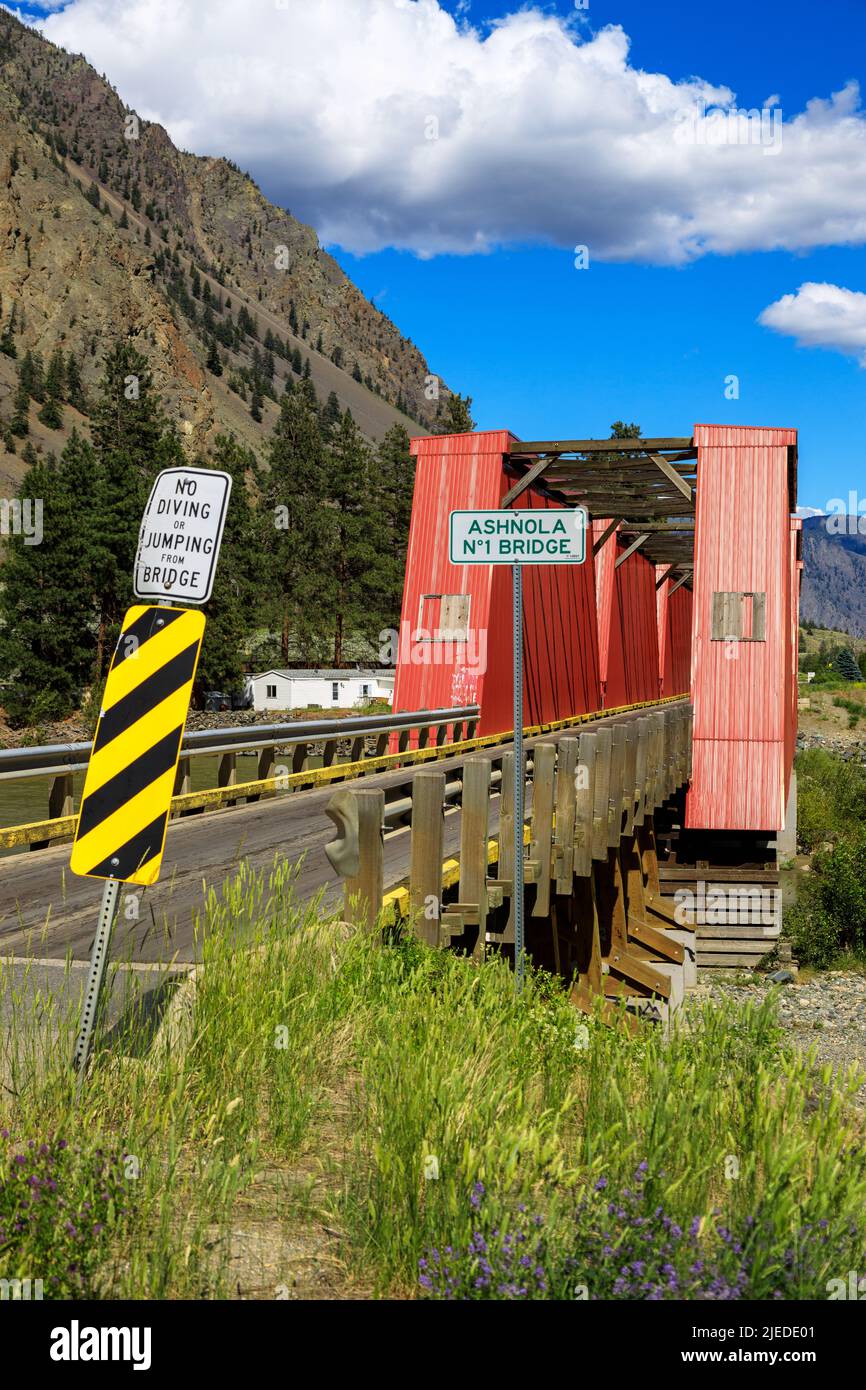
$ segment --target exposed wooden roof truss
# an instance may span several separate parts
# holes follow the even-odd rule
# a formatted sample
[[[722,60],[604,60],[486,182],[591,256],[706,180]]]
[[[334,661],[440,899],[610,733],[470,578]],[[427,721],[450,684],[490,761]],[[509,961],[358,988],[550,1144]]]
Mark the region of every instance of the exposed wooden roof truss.
[[[695,499],[697,480],[697,451],[690,436],[646,439],[554,440],[515,443],[506,463],[513,482],[501,505],[509,506],[531,486],[567,506],[585,505],[591,518],[611,519],[602,538],[597,538],[593,551],[617,528],[625,546],[618,563],[637,551],[653,563],[666,566],[677,585],[690,582],[693,567]]]

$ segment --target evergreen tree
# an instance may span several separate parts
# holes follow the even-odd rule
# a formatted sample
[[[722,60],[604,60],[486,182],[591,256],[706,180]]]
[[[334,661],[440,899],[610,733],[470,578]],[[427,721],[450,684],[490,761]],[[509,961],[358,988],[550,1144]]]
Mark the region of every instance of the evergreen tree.
[[[322,410],[322,427],[326,438],[330,436],[332,429],[340,422],[342,413],[339,400],[336,394],[332,389]]]
[[[372,498],[372,504],[376,516],[377,556],[371,571],[371,579],[376,591],[376,609],[381,617],[380,628],[397,628],[400,620],[414,482],[414,461],[410,453],[410,437],[403,425],[395,423],[387,432],[378,448]]]
[[[255,456],[239,444],[232,435],[219,435],[212,456],[198,461],[198,467],[214,466],[232,476],[232,488],[212,597],[207,606],[207,625],[195,684],[199,693],[212,689],[234,691],[243,687],[243,645],[252,628],[260,594],[260,561],[255,542],[255,520],[246,483],[246,472],[256,470]]]
[[[19,384],[23,385],[30,397],[40,403],[44,401],[45,391],[44,364],[40,354],[28,350],[21,362],[19,368]]]
[[[62,350],[58,346],[52,354],[45,378],[45,400],[38,416],[39,420],[49,428],[58,429],[62,427],[63,420],[62,405],[66,382],[66,368]]]
[[[14,359],[17,355],[17,347],[14,340],[16,329],[16,306],[13,302],[11,314],[0,335],[0,353]]]
[[[223,373],[223,367],[216,341],[212,338],[207,360],[207,368],[214,376],[221,376]]]
[[[834,665],[837,672],[845,681],[859,681],[861,677],[861,671],[850,649],[843,647],[836,654]]]
[[[167,424],[153,387],[147,359],[123,338],[108,350],[91,422],[91,432],[98,463],[98,512],[105,543],[102,567],[98,574],[99,611],[94,676],[97,684],[105,673],[123,614],[131,601],[133,567],[143,509],[155,475],[163,468],[183,463],[183,454],[176,436]]]
[[[120,229],[128,229],[130,225],[126,208],[124,206],[121,217],[118,224]]]
[[[468,394],[465,398],[458,393],[453,393],[448,396],[443,414],[434,427],[433,433],[440,434],[448,434],[470,432],[476,428],[471,415],[472,398]]]
[[[282,662],[288,665],[293,638],[305,657],[318,658],[323,627],[323,587],[327,584],[332,553],[333,511],[327,506],[324,448],[314,393],[302,383],[294,392],[282,395],[278,419],[268,446],[268,469],[263,478],[261,504],[258,510],[259,545],[265,560],[267,589],[270,593],[280,631]]]
[[[29,465],[21,485],[21,497],[42,503],[42,536],[40,544],[28,544],[24,533],[10,535],[5,555],[0,590],[0,666],[10,676],[11,686],[4,694],[4,704],[13,722],[31,724],[43,719],[63,717],[79,705],[92,668],[96,605],[94,597],[95,574],[102,544],[94,493],[97,467],[91,446],[74,432],[59,459],[37,456],[30,445],[24,455]]]
[[[9,427],[14,437],[25,438],[29,433],[29,419],[30,397],[28,392],[19,375],[18,385],[13,400],[13,413]]]
[[[325,612],[329,614],[333,639],[333,664],[338,669],[344,661],[346,637],[360,630],[373,640],[381,627],[381,613],[377,611],[375,575],[377,556],[377,520],[372,493],[372,454],[348,409],[335,429],[327,448],[325,489],[331,511],[334,534],[323,595]]]
[[[81,413],[87,413],[87,402],[83,386],[80,370],[76,359],[70,350],[66,360],[65,377],[65,398],[68,403]]]

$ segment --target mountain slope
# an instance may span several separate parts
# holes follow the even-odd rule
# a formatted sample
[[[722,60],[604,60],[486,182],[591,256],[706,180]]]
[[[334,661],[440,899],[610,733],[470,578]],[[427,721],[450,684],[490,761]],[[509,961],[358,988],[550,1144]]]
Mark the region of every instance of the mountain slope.
[[[279,396],[283,379],[306,363],[321,401],[333,390],[370,439],[379,439],[397,419],[416,432],[431,429],[449,391],[441,382],[439,402],[426,399],[432,376],[419,350],[357,290],[309,228],[267,201],[251,179],[226,160],[178,152],[161,126],[138,119],[81,56],[68,55],[0,9],[0,326],[18,306],[16,346],[48,355],[58,344],[78,357],[85,389],[96,381],[104,341],[120,332],[132,339],[151,361],[156,384],[192,453],[222,430],[231,429],[246,443],[259,448],[273,422],[277,406],[265,396],[261,423],[250,416],[249,379],[270,353],[273,394]],[[14,378],[14,364],[0,356],[0,419]],[[216,339],[224,364],[221,377],[206,370],[208,351]],[[0,474],[14,479],[19,461],[0,452]]]
[[[846,632],[857,637],[866,637],[866,518],[847,517],[846,535],[828,530],[828,520],[835,526],[845,523],[845,518],[807,517],[803,525],[803,582],[801,602],[801,619],[822,627]],[[857,532],[858,521],[864,524],[864,533]]]

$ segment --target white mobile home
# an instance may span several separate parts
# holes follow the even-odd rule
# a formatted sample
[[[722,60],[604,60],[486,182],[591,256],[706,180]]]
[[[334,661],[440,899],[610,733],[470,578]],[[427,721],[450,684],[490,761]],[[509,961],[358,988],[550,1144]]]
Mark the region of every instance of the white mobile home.
[[[372,699],[386,699],[390,705],[393,699],[394,670],[357,670],[353,669],[321,670],[300,668],[296,669],[275,669],[248,677],[248,688],[252,689],[253,707],[256,711],[302,709],[309,707],[331,709],[352,709]]]

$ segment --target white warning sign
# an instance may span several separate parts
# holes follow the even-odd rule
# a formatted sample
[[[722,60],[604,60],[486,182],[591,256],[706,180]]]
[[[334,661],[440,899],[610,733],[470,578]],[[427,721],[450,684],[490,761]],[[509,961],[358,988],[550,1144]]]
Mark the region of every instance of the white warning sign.
[[[145,510],[140,532],[134,572],[134,592],[137,597],[146,599],[171,598],[181,603],[205,603],[211,595],[232,483],[230,474],[217,470],[180,467],[164,470],[157,477]]]

